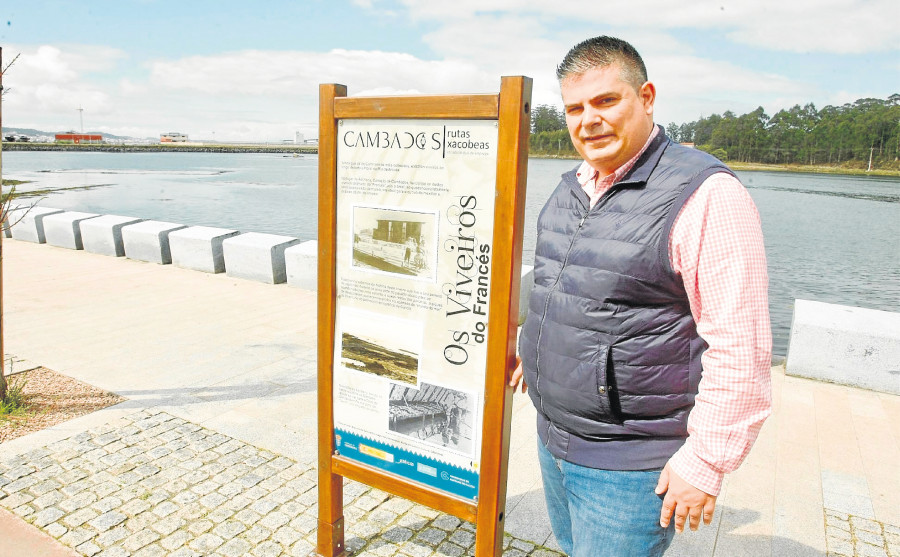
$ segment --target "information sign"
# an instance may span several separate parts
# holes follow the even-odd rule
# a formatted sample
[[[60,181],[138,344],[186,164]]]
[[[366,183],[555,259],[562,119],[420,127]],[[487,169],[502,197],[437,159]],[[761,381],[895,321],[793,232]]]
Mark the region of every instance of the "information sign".
[[[348,477],[476,523],[476,555],[493,555],[500,547],[504,514],[511,390],[505,385],[514,366],[530,84],[528,78],[505,78],[500,95],[422,97],[344,98],[344,86],[323,85],[320,117],[319,390],[320,495],[319,554],[329,557],[343,554],[342,479]]]
[[[334,405],[336,449],[340,454],[467,498],[476,498],[484,390],[497,144],[497,121],[340,120],[338,126],[337,189],[337,302],[335,332]]]

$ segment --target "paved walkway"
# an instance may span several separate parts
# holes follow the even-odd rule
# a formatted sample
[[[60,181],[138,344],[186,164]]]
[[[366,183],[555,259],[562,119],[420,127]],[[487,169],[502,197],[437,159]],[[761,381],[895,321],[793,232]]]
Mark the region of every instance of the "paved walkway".
[[[127,397],[127,402],[25,437],[0,445],[0,505],[34,525],[28,532],[54,538],[83,555],[307,555],[315,542],[315,405],[315,293],[281,285],[275,286],[17,241],[3,241],[6,352]],[[713,526],[679,536],[668,554],[709,556],[760,555],[900,555],[900,442],[900,397],[788,377],[774,368],[775,410],[743,468],[727,478]],[[348,547],[366,555],[468,555],[474,540],[470,524],[352,482],[345,487]],[[515,396],[505,555],[557,555],[543,505],[533,430],[534,412],[526,396]],[[0,533],[13,518],[0,512]]]

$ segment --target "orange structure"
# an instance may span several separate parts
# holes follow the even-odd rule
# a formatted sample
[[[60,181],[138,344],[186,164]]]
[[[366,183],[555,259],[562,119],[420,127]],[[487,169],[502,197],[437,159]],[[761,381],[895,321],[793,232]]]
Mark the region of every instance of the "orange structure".
[[[76,144],[85,143],[102,143],[102,136],[98,134],[87,134],[71,132],[65,133],[55,134],[55,140],[59,143],[72,143]]]

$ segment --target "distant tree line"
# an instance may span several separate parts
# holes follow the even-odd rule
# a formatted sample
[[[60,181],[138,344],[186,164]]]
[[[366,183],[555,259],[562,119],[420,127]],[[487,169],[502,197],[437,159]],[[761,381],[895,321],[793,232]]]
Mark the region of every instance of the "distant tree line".
[[[530,154],[536,156],[552,156],[567,157],[578,156],[569,138],[564,112],[560,108],[550,105],[537,105],[532,109],[531,121]]]
[[[781,110],[770,118],[761,107],[740,117],[730,111],[701,118],[697,121],[680,124],[673,122],[665,126],[666,132],[673,141],[689,143],[722,159],[747,163],[867,166],[871,156],[873,168],[900,169],[900,94],[894,94],[886,99],[865,98],[839,106],[827,106],[818,111],[812,103]],[[539,105],[532,112],[531,153],[538,156],[569,156],[576,155],[567,135],[564,112],[555,106]]]

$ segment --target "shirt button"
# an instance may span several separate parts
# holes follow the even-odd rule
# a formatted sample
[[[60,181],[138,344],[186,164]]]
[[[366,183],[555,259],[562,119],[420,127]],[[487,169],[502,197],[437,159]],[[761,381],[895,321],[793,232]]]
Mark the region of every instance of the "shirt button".
[[[602,386],[598,388],[600,394],[605,394],[606,390],[607,389],[603,386]]]

